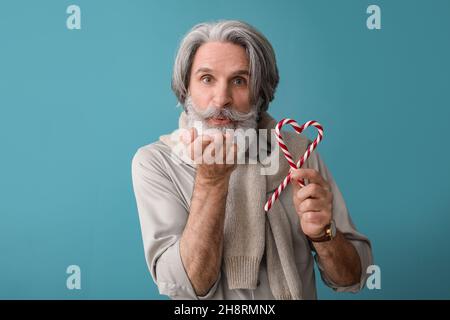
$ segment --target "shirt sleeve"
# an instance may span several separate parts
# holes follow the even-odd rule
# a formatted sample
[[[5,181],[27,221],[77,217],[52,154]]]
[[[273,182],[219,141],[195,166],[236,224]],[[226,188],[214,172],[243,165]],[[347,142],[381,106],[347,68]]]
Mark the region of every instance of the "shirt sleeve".
[[[147,146],[139,149],[134,156],[132,162],[132,179],[141,228],[145,257],[150,273],[161,294],[166,295],[173,299],[210,299],[214,293],[220,280],[220,274],[216,281],[207,294],[199,297],[195,292],[182,262],[179,246],[181,236],[188,218],[188,209],[183,202],[166,170],[162,154],[158,151]]]
[[[333,195],[333,218],[335,221],[336,226],[346,239],[350,241],[355,248],[359,256],[361,263],[361,277],[359,283],[346,287],[340,286],[333,282],[325,273],[323,267],[319,261],[317,254],[314,257],[321,275],[323,282],[329,287],[338,292],[350,292],[355,293],[361,290],[364,286],[369,275],[366,273],[367,267],[373,264],[373,259],[370,240],[366,236],[358,232],[351,218],[343,197],[333,177],[318,153],[315,151],[308,160],[308,167],[317,170],[330,185]]]

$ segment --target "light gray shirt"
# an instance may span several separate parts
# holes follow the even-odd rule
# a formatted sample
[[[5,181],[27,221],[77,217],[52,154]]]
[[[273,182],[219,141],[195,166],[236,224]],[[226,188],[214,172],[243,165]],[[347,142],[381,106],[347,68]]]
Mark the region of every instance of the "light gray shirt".
[[[188,218],[196,169],[191,165],[177,159],[169,147],[160,141],[138,148],[132,162],[132,179],[138,209],[146,261],[151,275],[161,294],[166,295],[173,299],[228,299],[233,300],[274,299],[269,286],[265,257],[262,258],[258,278],[258,285],[256,289],[229,289],[223,267],[214,284],[205,296],[197,296],[184,267],[179,250],[180,239]],[[366,237],[357,231],[350,217],[341,193],[316,149],[302,167],[316,169],[330,185],[333,193],[333,217],[337,227],[354,246],[360,257],[362,269],[360,283],[347,287],[339,287],[327,277],[312,247],[306,239],[303,233],[299,231],[300,225],[297,213],[293,210],[288,213],[291,221],[297,221],[292,226],[293,244],[297,269],[302,282],[302,291],[305,299],[317,299],[315,279],[314,262],[316,262],[322,279],[326,285],[340,292],[358,292],[364,285],[367,277],[366,268],[373,263],[370,241]],[[292,193],[290,184],[277,201],[288,204],[284,207],[294,208],[286,202],[292,201]]]

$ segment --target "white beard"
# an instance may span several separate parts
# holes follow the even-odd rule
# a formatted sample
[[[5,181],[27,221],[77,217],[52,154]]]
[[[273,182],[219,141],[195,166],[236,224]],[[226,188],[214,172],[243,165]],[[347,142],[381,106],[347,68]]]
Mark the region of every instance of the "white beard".
[[[211,126],[208,122],[208,117],[205,117],[192,102],[192,98],[188,96],[185,101],[185,105],[187,112],[188,127],[195,127],[200,136],[200,134],[206,131],[216,131],[218,130],[224,133],[231,130],[242,129],[244,130],[257,128],[257,119],[258,115],[256,111],[258,107],[253,106],[250,112],[244,113],[233,110],[232,108],[227,111],[227,118],[231,120],[231,123],[220,126]],[[208,107],[205,113],[211,115],[221,113],[219,108]]]

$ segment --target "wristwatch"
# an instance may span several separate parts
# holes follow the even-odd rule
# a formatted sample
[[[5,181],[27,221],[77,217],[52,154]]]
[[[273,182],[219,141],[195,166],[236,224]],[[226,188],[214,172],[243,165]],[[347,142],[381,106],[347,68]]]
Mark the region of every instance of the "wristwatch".
[[[336,228],[334,220],[332,219],[330,223],[325,227],[325,233],[323,236],[316,238],[312,238],[307,236],[308,239],[313,242],[324,242],[332,240],[336,235]]]

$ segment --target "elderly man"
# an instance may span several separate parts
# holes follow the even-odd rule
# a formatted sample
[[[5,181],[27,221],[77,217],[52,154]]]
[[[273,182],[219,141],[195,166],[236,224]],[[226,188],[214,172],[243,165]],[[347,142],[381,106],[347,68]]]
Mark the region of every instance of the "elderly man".
[[[179,120],[179,127],[174,134],[161,136],[159,141],[139,148],[132,161],[132,178],[139,214],[146,260],[152,277],[161,293],[175,299],[316,299],[314,260],[318,265],[321,276],[325,284],[338,291],[357,292],[365,285],[366,269],[373,261],[369,240],[355,229],[340,191],[316,150],[301,169],[292,170],[292,181],[266,214],[263,205],[290,170],[280,151],[271,142],[272,132],[263,144],[259,143],[258,152],[264,147],[279,164],[275,173],[269,174],[259,155],[254,163],[238,163],[231,161],[201,162],[207,153],[235,161],[240,147],[226,129],[273,129],[277,122],[267,113],[269,103],[273,100],[279,77],[273,48],[265,37],[250,25],[236,20],[198,24],[183,38],[175,61],[172,80],[172,88],[184,109]],[[294,157],[304,154],[309,141],[305,136],[284,131],[285,141]],[[181,145],[185,153],[177,153]],[[306,182],[302,188],[298,181]]]

